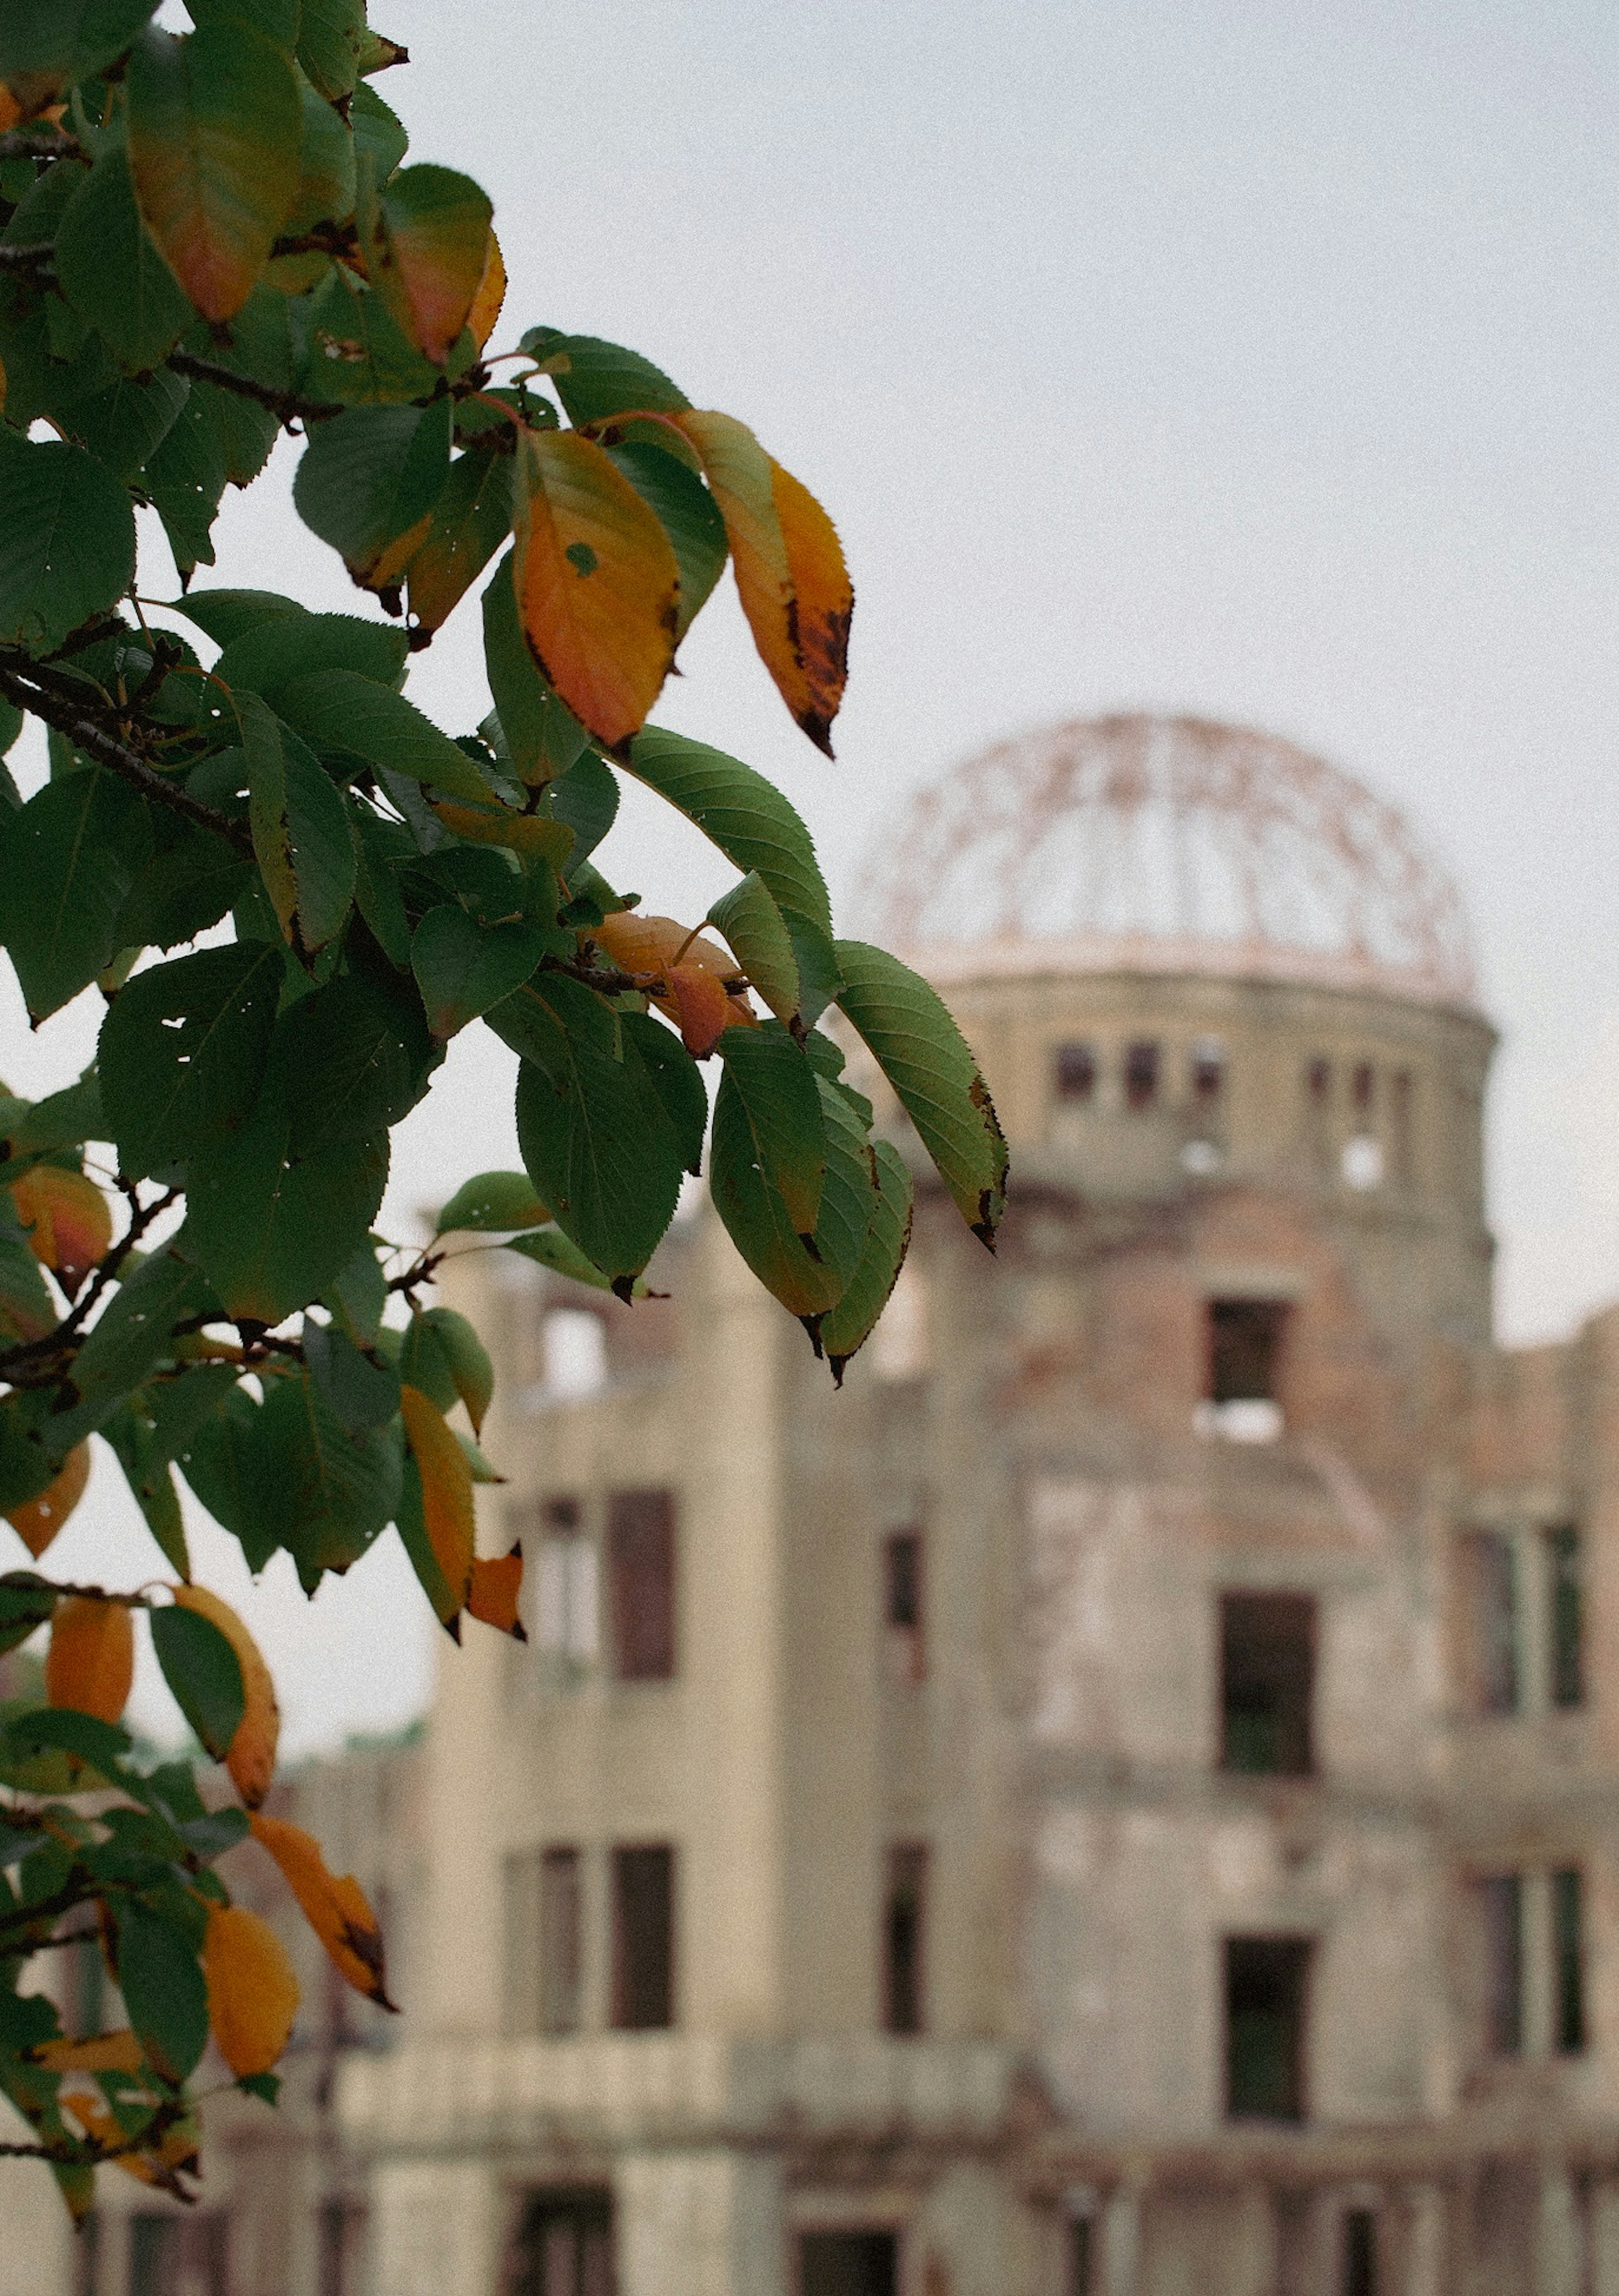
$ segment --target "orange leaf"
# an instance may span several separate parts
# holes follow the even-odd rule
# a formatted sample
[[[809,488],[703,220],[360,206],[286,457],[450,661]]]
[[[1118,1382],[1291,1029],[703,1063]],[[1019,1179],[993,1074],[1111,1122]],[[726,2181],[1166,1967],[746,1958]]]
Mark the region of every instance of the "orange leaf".
[[[694,1057],[704,1058],[712,1052],[731,1018],[731,1001],[720,981],[699,964],[683,964],[669,970],[667,1002],[671,1005],[686,1047]]]
[[[376,1917],[354,1876],[333,1877],[326,1867],[319,1845],[308,1832],[258,1811],[249,1819],[252,1833],[276,1862],[305,1915],[340,1972],[354,1988],[390,2011],[396,2007],[387,1995],[383,1942]]]
[[[174,1601],[204,1618],[229,1641],[242,1669],[245,1708],[226,1754],[226,1768],[249,1810],[256,1809],[267,1793],[274,1770],[279,1728],[279,1713],[273,1680],[257,1644],[238,1615],[210,1588],[190,1584],[174,1587]]]
[[[574,431],[524,430],[519,434],[514,488],[516,546],[513,569],[520,618],[530,650],[547,680],[587,729],[607,748],[618,748],[639,729],[663,685],[673,659],[678,577],[673,548],[659,519],[599,447]]]
[[[76,1709],[113,1725],[119,1721],[127,1700],[133,1679],[135,1650],[132,1619],[127,1605],[89,1596],[71,1595],[59,1602],[53,1615],[45,1668],[46,1695],[52,1707]]]
[[[38,1165],[11,1185],[21,1222],[30,1230],[29,1241],[35,1258],[61,1275],[70,1291],[74,1289],[111,1243],[111,1210],[101,1190],[83,1174],[51,1165]]]
[[[271,1926],[246,1907],[214,1906],[209,1913],[201,1959],[207,1991],[210,2026],[223,2057],[237,2077],[267,2072],[278,2062],[289,2041],[301,1995],[292,1962]]]
[[[457,1611],[467,1603],[474,1561],[474,1503],[471,1469],[457,1440],[438,1407],[420,1390],[407,1383],[401,1389],[401,1410],[407,1440],[420,1474],[425,1530],[436,1562]]]
[[[407,339],[440,367],[468,319],[489,275],[491,209],[488,197],[472,179],[440,166],[419,165],[402,170],[379,190],[362,180],[359,240],[366,273]]]
[[[75,2087],[60,2097],[63,2111],[71,2114],[87,2136],[116,2155],[116,2165],[140,2181],[186,2197],[177,2182],[179,2175],[198,2173],[199,2129],[194,2116],[190,2114],[170,2127],[153,2148],[136,2153],[119,2151],[129,2139],[98,2090]]]
[[[74,1447],[54,1480],[35,1498],[9,1512],[7,1517],[36,1561],[41,1556],[76,1507],[86,1486],[92,1462],[87,1440]]]
[[[51,2071],[112,2072],[137,2073],[144,2062],[140,2043],[132,2030],[127,2028],[81,2039],[56,2038],[36,2045],[30,2053],[31,2060]]]
[[[616,912],[590,930],[590,935],[621,971],[645,979],[662,978],[670,964],[699,966],[724,981],[740,978],[740,969],[734,955],[711,940],[673,919],[631,911]]]
[[[726,527],[739,594],[760,654],[795,720],[819,749],[831,757],[830,728],[843,697],[853,594],[835,529],[823,508],[801,484],[765,453],[748,427],[720,413],[688,410],[665,417],[695,447]]]
[[[522,1572],[522,1549],[520,1542],[504,1558],[474,1558],[467,1607],[473,1617],[522,1641],[528,1640],[518,1610]]]
[[[5,83],[0,81],[0,133],[7,132],[22,119],[22,107]]]
[[[465,322],[480,351],[483,349],[497,321],[506,293],[507,277],[497,238],[491,228],[483,271]]]

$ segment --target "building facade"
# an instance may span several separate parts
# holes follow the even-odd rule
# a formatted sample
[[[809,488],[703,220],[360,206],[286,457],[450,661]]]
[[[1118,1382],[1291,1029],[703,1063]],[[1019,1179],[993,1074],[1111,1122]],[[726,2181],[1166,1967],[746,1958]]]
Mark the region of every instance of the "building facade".
[[[633,1308],[487,1253],[454,1272],[500,1374],[484,1444],[511,1479],[488,1498],[487,1551],[523,1540],[528,1646],[482,1636],[448,1651],[417,1777],[407,2009],[388,2046],[338,2054],[315,2206],[327,2240],[298,2287],[343,2296],[1619,2296],[1619,1309],[1557,1346],[1505,1352],[1493,1343],[1481,1119],[1493,1034],[1474,1004],[1455,897],[1392,815],[1331,769],[1257,735],[1180,721],[1121,718],[997,751],[918,802],[871,905],[944,991],[983,1063],[1012,1146],[1009,1211],[991,1259],[921,1168],[913,1251],[887,1316],[836,1393],[795,1325],[747,1275],[706,1203],[678,1225]]]

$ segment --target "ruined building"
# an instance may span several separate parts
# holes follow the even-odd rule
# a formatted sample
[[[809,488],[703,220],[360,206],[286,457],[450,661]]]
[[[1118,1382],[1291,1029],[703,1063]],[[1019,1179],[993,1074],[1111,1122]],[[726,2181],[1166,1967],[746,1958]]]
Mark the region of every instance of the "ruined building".
[[[425,1749],[410,2013],[388,2049],[349,2052],[333,2089],[332,2159],[355,2222],[321,2296],[1619,2296],[1618,1310],[1557,1348],[1494,1346],[1480,1124],[1491,1049],[1455,897],[1396,816],[1332,768],[1261,735],[1190,721],[1127,718],[1072,726],[995,751],[917,800],[868,896],[869,923],[939,983],[983,1061],[1013,1148],[1010,1210],[992,1259],[921,1169],[913,1253],[888,1316],[836,1394],[798,1328],[748,1277],[705,1205],[679,1224],[655,1271],[670,1299],[625,1308],[489,1254],[469,1261],[462,1300],[492,1338],[501,1378],[486,1444],[513,1477],[489,1510],[486,1546],[524,1541],[530,1646],[480,1636],[447,1659]]]

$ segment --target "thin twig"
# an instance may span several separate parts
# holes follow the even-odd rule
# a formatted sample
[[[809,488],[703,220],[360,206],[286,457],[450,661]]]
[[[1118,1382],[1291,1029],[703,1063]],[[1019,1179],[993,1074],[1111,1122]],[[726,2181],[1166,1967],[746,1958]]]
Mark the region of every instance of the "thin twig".
[[[74,1344],[92,1308],[109,1284],[117,1276],[130,1250],[153,1222],[178,1199],[179,1190],[170,1188],[147,1206],[141,1206],[131,1187],[119,1181],[133,1204],[129,1227],[97,1264],[92,1282],[64,1318],[52,1331],[0,1352],[0,1375],[11,1379],[14,1369],[30,1362],[45,1361]]]
[[[0,271],[37,271],[50,261],[54,252],[51,242],[29,243],[21,245],[0,242]]]
[[[280,391],[214,361],[199,358],[185,353],[173,352],[167,363],[172,371],[188,378],[207,382],[251,399],[277,415],[284,425],[296,419],[307,422],[330,420],[346,410],[341,403],[306,401],[291,393]]]

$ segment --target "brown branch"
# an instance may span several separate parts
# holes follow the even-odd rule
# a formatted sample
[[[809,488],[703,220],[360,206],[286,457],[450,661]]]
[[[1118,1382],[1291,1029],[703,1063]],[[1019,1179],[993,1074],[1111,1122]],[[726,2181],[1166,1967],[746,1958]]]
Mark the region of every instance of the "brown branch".
[[[49,159],[80,155],[81,149],[76,138],[70,135],[19,128],[0,135],[0,160],[19,158]]]
[[[330,419],[346,411],[341,403],[308,401],[244,375],[217,362],[175,351],[166,363],[172,371],[191,379],[208,382],[252,400],[274,414],[284,424],[297,419],[306,422]]]
[[[66,2166],[95,2165],[152,2149],[174,2126],[187,2116],[191,2107],[186,2100],[170,2098],[160,2102],[140,2132],[117,2144],[109,2144],[95,2137],[45,2139],[31,2144],[11,2142],[0,2143],[0,2157],[42,2159]]]
[[[115,772],[150,800],[166,807],[224,840],[249,859],[255,856],[248,826],[193,798],[184,787],[160,775],[137,753],[83,715],[79,706],[44,686],[38,665],[29,660],[27,668],[0,659],[0,696],[54,726],[86,754]]]
[[[155,1219],[177,1201],[180,1191],[171,1188],[148,1205],[142,1206],[130,1186],[124,1185],[132,1205],[130,1223],[124,1235],[98,1262],[91,1283],[70,1312],[51,1332],[0,1352],[0,1375],[11,1379],[13,1368],[35,1361],[45,1361],[70,1346],[79,1338],[86,1317],[103,1292],[117,1276],[127,1255]]]
[[[50,261],[53,254],[53,243],[7,244],[0,242],[0,271],[37,271]]]

